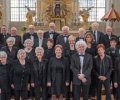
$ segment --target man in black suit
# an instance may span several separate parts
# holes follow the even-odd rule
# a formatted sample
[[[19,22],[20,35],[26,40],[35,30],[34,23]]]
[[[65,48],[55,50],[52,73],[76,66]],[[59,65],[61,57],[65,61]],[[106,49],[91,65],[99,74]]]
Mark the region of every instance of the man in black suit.
[[[0,40],[0,44],[4,46],[6,45],[6,40],[10,35],[11,34],[7,33],[7,29],[6,25],[4,25],[1,27]]]
[[[92,56],[86,53],[85,54],[86,47],[87,49],[87,44],[82,40],[77,42],[76,43],[76,47],[77,53],[74,54],[71,58],[71,67],[73,74],[73,100],[80,100],[81,93],[81,89],[82,89],[83,95],[83,100],[88,100],[89,98],[89,91],[91,80],[91,72],[93,65]]]
[[[112,27],[108,26],[107,28],[106,26],[106,34],[104,36],[105,40],[104,38],[105,44],[104,42],[106,49],[110,47],[110,41],[112,37],[113,39],[113,37],[117,39],[117,36],[112,33]]]
[[[43,38],[47,38],[46,39],[50,38],[54,40],[54,47],[56,44],[56,40],[58,35],[60,35],[56,32],[55,31],[55,27],[56,29],[55,23],[51,22],[49,25],[49,31],[48,31],[43,34]]]
[[[63,26],[62,29],[62,35],[59,35],[57,38],[57,39],[56,43],[62,45],[63,47],[63,53],[65,57],[66,55],[66,51],[69,50],[69,44],[68,39],[70,35],[69,34],[69,27],[67,26]]]
[[[84,28],[79,28],[78,32],[79,36],[76,38],[76,42],[80,40],[84,40],[86,31]]]
[[[23,44],[26,39],[31,39],[33,42],[34,44],[34,39],[38,38],[37,37],[37,33],[35,31],[35,27],[33,25],[29,25],[28,30],[29,28],[29,32],[25,33],[23,36]]]
[[[96,44],[100,44],[100,43],[104,44],[104,33],[103,33],[100,31],[98,31],[99,25],[99,24],[95,22],[94,23],[93,22],[91,26],[94,37],[95,41]]]
[[[42,30],[38,30],[37,35],[37,37],[38,38],[34,39],[34,46],[35,48],[39,46],[39,47],[43,47],[45,50],[47,47],[47,39],[45,38],[43,38],[43,31]]]
[[[15,39],[15,47],[19,48],[17,49],[23,48],[22,41],[21,40],[21,36],[17,34],[17,28],[16,27],[12,27],[11,30],[11,37],[14,37]]]

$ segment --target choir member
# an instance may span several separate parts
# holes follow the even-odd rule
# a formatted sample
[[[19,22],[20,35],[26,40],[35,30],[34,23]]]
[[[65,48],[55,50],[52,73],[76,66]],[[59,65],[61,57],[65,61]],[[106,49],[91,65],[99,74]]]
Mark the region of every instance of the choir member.
[[[106,49],[106,54],[110,56],[112,60],[112,64],[113,63],[111,77],[112,87],[114,98],[116,95],[116,89],[114,87],[114,79],[115,65],[115,61],[117,57],[119,54],[119,47],[117,45],[117,38],[113,37],[109,40],[110,44],[110,47]]]
[[[48,61],[47,60],[43,58],[44,53],[44,49],[41,47],[36,47],[35,51],[36,55],[37,58],[33,61],[32,73],[31,80],[31,85],[34,89],[35,95],[35,100],[40,100],[40,96],[42,99],[43,100],[47,100],[47,89],[46,91],[47,87],[46,85],[47,77],[47,69]]]
[[[92,31],[94,36],[95,42],[97,45],[101,43],[104,44],[105,40],[104,42],[104,33],[103,33],[100,31],[98,31],[99,25],[97,22],[95,22],[91,24]]]
[[[45,38],[43,38],[43,31],[42,30],[38,30],[37,33],[37,37],[34,41],[34,48],[39,47],[37,46],[42,47],[45,49],[47,48],[47,39]]]
[[[110,85],[110,79],[112,68],[112,62],[111,57],[105,54],[105,46],[103,44],[99,44],[97,47],[97,49],[98,55],[95,57],[94,62],[94,73],[96,77],[97,81],[97,100],[101,100],[101,94],[102,86],[103,84],[106,92],[106,100],[111,100]]]
[[[20,49],[17,54],[17,56],[18,60],[14,61],[13,65],[10,72],[10,78],[11,86],[15,91],[15,100],[20,100],[20,96],[22,100],[27,100],[28,98],[27,99],[28,95],[28,90],[30,86],[29,79],[30,81],[31,71],[31,65],[30,63],[26,61],[26,54],[25,50],[21,49]]]
[[[47,38],[50,38],[54,40],[54,47],[56,45],[56,41],[58,36],[59,36],[59,32],[58,34],[55,30],[56,27],[55,23],[51,22],[50,24],[49,22],[49,30],[45,32],[44,31],[43,38],[49,39]]]
[[[23,48],[21,37],[19,34],[18,36],[17,29],[16,27],[12,27],[11,30],[11,37],[14,37],[15,39],[15,47],[17,47],[19,49]]]
[[[86,31],[84,28],[79,28],[78,32],[79,36],[76,38],[76,42],[80,40],[84,40]]]
[[[115,63],[115,67],[114,78],[114,86],[116,89],[116,99],[114,100],[119,100],[120,98],[120,57],[119,55],[116,59]]]
[[[33,43],[31,39],[26,39],[24,42],[24,49],[26,53],[27,57],[26,55],[26,59],[30,62],[35,58],[35,51],[33,47]]]
[[[57,39],[57,44],[58,44],[62,45],[63,49],[63,53],[66,57],[66,51],[69,50],[69,44],[68,39],[70,35],[68,34],[70,34],[69,31],[69,27],[67,26],[63,26],[62,29],[62,35],[59,35]]]
[[[34,39],[38,38],[37,37],[37,32],[36,34],[34,25],[29,25],[28,28],[29,31],[23,35],[23,44],[26,39],[31,39],[33,42],[34,44]]]
[[[88,100],[89,98],[89,89],[91,81],[91,72],[93,64],[92,57],[91,55],[85,52],[86,48],[87,48],[87,44],[85,43],[86,42],[82,40],[75,43],[77,44],[75,46],[77,51],[73,56],[72,54],[71,61],[71,67],[73,74],[73,100],[80,100],[81,92],[81,88],[82,90],[83,96],[83,100]]]
[[[55,56],[53,45],[54,45],[54,40],[49,38],[47,40],[47,49],[45,49],[44,57],[49,60],[51,57]]]
[[[10,76],[9,78],[10,72],[9,74],[11,66],[10,62],[7,61],[7,56],[6,52],[2,51],[0,53],[0,91],[1,99],[0,100],[10,100]]]
[[[51,88],[52,100],[56,100],[57,96],[59,99],[59,100],[63,100],[63,96],[65,91],[65,87],[69,85],[69,67],[68,60],[63,56],[62,55],[62,51],[63,49],[61,45],[56,45],[55,48],[55,57],[52,57],[49,62],[47,79],[47,86],[49,86]]]
[[[106,34],[104,35],[105,41],[104,39],[105,43],[104,42],[106,49],[110,47],[110,42],[111,38],[116,38],[117,41],[117,36],[113,34],[113,32],[112,27],[108,26],[106,28]]]
[[[86,51],[84,52],[91,54],[92,56],[93,59],[96,54],[97,54],[96,49],[96,44],[94,42],[94,37],[91,31],[87,31],[85,37],[85,41],[87,45]],[[95,100],[95,93],[96,85],[96,81],[93,73],[93,69],[91,75],[91,81],[92,79],[90,87],[89,96],[92,100]]]
[[[2,47],[1,50],[6,52],[8,57],[7,58],[8,60],[12,62],[17,59],[17,53],[18,51],[17,47],[14,46],[15,42],[15,38],[13,37],[8,37],[6,41],[7,42],[7,46]]]
[[[4,46],[6,45],[6,40],[10,35],[7,31],[7,26],[6,25],[2,25],[1,29],[0,38],[0,44]]]

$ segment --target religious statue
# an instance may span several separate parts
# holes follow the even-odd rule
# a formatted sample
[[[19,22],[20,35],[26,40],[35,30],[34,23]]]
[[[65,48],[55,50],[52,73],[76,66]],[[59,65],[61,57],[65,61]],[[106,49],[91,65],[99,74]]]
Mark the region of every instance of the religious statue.
[[[27,20],[26,21],[28,25],[32,25],[33,23],[33,18],[36,14],[36,12],[35,11],[30,9],[29,7],[25,6],[26,7],[28,11],[26,15]]]
[[[54,14],[56,17],[60,17],[62,15],[61,12],[61,5],[60,4],[56,4],[54,9],[52,10],[54,10]]]
[[[80,16],[82,17],[83,21],[82,25],[84,28],[88,28],[88,23],[89,25],[88,20],[90,15],[89,12],[93,7],[89,7],[86,11],[86,9],[80,10]]]

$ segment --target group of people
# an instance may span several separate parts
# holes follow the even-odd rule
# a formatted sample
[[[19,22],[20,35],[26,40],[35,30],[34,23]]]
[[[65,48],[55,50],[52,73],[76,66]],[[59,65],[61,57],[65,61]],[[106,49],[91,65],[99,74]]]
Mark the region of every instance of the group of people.
[[[46,33],[39,29],[36,33],[34,25],[29,25],[28,30],[22,37],[18,35],[16,27],[12,27],[9,34],[5,25],[1,26],[0,41],[0,90],[1,100],[10,100],[14,95],[15,100],[20,100],[20,98],[23,100],[28,100],[29,97],[32,97],[33,100],[40,100],[42,97],[42,100],[63,100],[64,96],[66,100],[70,100],[72,95],[73,100],[80,100],[81,95],[83,98],[83,100],[89,100],[87,99],[95,100],[97,96],[97,100],[102,100],[101,97],[102,87],[103,85],[105,90],[106,96],[106,100],[112,100],[111,96],[111,92],[110,88],[112,83],[112,93],[115,99],[118,100],[120,99],[120,55],[119,36],[114,35],[110,26],[106,27],[106,33],[101,33],[103,32],[98,31],[99,27],[99,24],[95,22],[91,24],[91,30],[86,30],[83,28],[79,28],[78,32],[78,36],[70,35],[69,28],[68,26],[62,26],[62,33],[57,33],[55,30],[55,23],[51,22],[49,25],[49,29]]]

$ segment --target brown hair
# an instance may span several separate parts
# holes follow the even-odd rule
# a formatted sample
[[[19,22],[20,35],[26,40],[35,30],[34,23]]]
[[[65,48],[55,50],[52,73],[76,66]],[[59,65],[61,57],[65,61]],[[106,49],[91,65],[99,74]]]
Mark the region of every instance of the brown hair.
[[[85,41],[88,42],[86,40],[87,36],[90,36],[92,39],[91,43],[95,42],[94,41],[94,37],[91,31],[87,31],[85,35]]]
[[[97,47],[97,49],[101,48],[105,49],[105,48],[104,44],[98,44]]]
[[[54,40],[50,38],[48,38],[47,41],[48,43],[48,41],[54,44]]]

